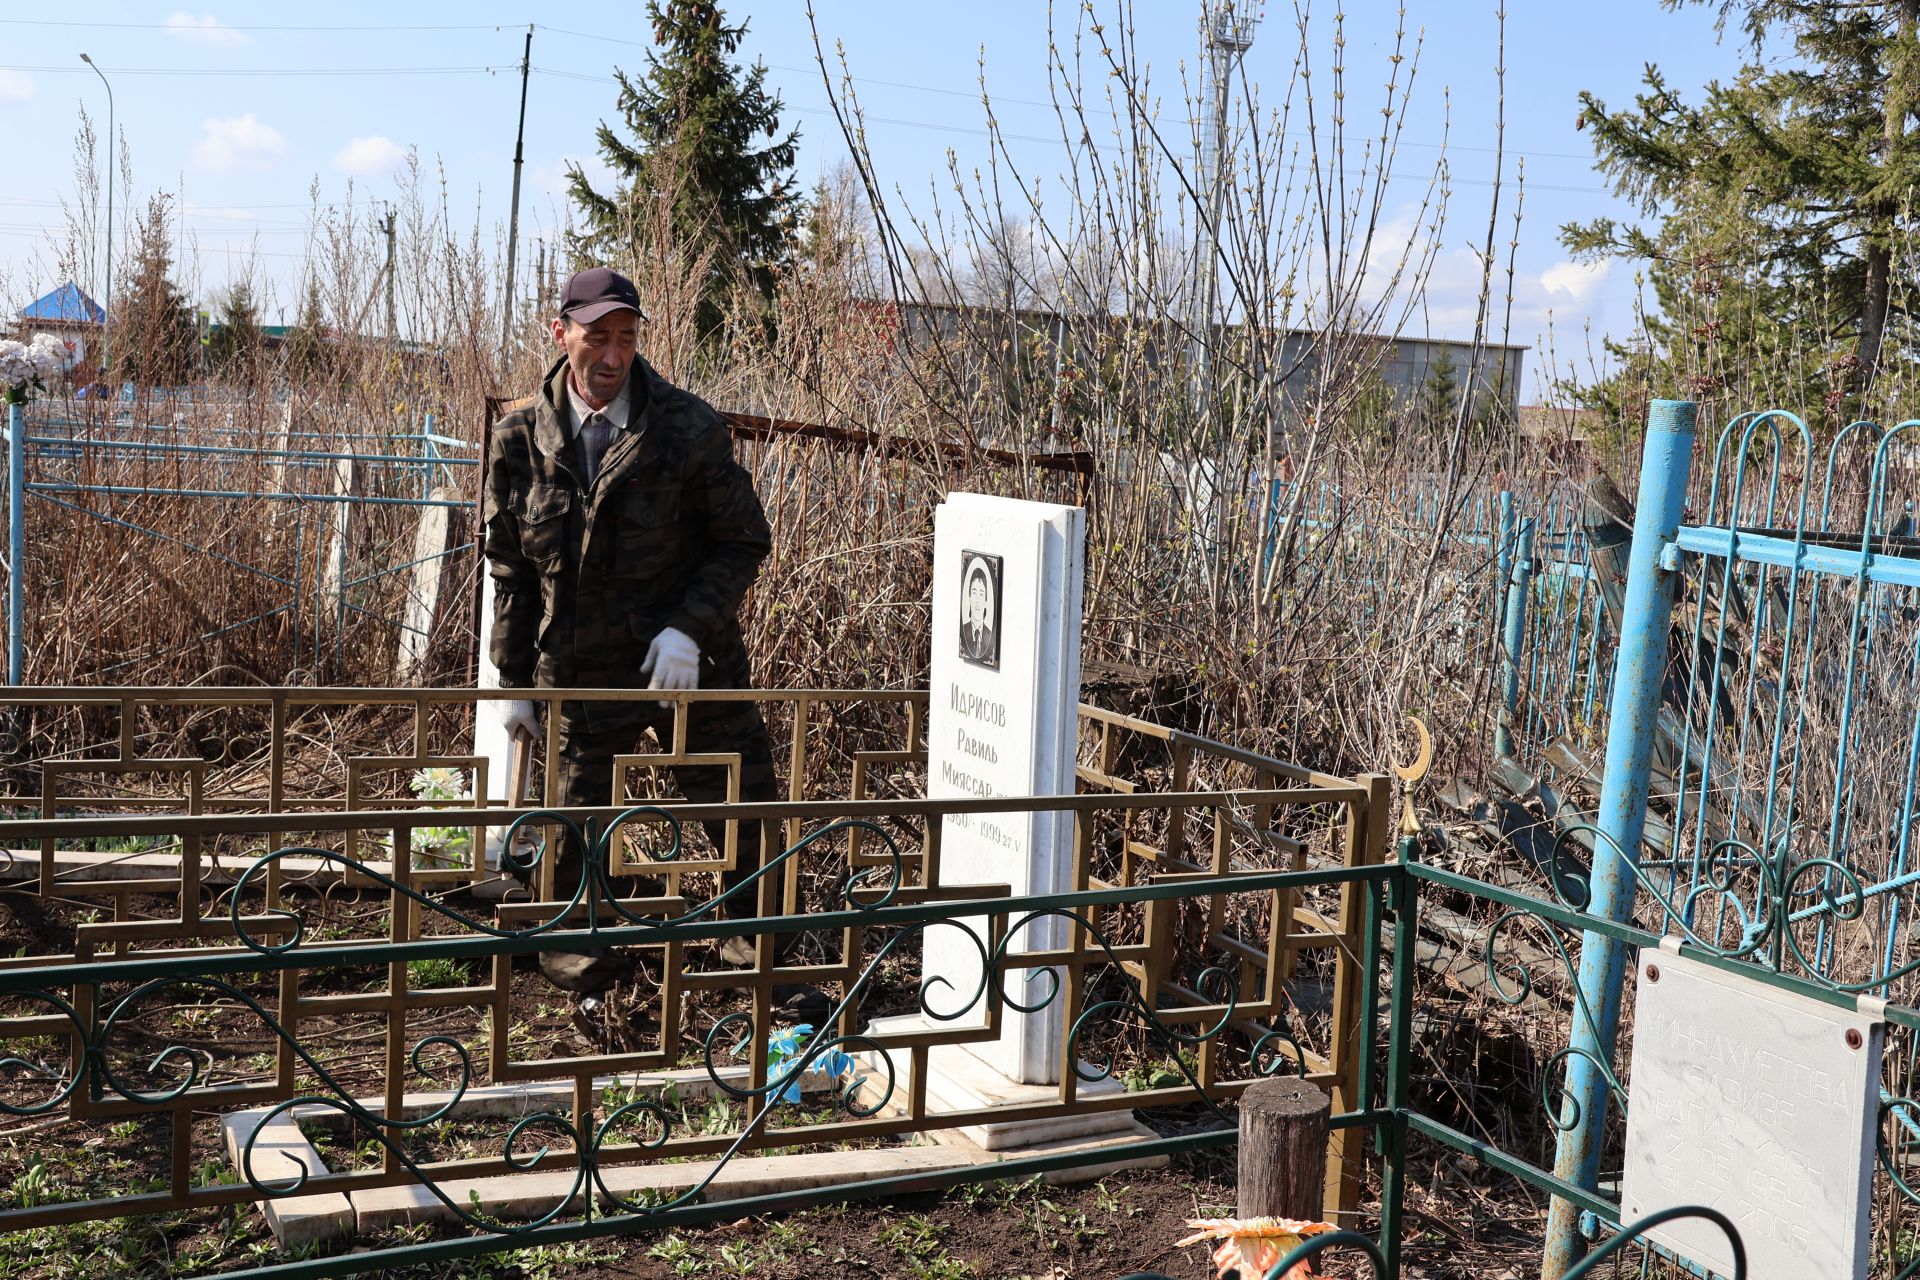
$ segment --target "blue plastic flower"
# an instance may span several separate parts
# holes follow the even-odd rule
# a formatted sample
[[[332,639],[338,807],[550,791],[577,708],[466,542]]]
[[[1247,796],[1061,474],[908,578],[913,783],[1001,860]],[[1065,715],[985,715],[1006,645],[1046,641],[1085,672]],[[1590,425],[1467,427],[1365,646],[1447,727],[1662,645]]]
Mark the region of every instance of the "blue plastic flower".
[[[797,1024],[770,1034],[768,1042],[769,1074],[777,1079],[786,1063],[797,1059],[803,1054],[815,1030],[811,1024]],[[813,1061],[813,1068],[835,1079],[854,1071],[855,1063],[851,1057],[838,1049],[829,1049]],[[800,1081],[802,1072],[794,1071],[791,1079],[777,1092],[777,1102],[801,1103]],[[735,1049],[736,1053],[742,1051],[747,1043],[744,1039]]]
[[[768,1049],[770,1058],[776,1061],[784,1060],[800,1053],[807,1039],[813,1031],[811,1024],[797,1024],[782,1030],[777,1030],[769,1036]]]

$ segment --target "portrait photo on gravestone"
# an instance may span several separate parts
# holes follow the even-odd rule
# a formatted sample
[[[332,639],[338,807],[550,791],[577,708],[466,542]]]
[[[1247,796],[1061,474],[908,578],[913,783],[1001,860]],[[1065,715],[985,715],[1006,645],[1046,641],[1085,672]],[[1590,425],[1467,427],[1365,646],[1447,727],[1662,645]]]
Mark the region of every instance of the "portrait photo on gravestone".
[[[1000,556],[968,550],[962,552],[963,561],[961,579],[963,594],[960,607],[959,656],[970,664],[996,670],[1000,667],[1000,608],[1003,562]]]

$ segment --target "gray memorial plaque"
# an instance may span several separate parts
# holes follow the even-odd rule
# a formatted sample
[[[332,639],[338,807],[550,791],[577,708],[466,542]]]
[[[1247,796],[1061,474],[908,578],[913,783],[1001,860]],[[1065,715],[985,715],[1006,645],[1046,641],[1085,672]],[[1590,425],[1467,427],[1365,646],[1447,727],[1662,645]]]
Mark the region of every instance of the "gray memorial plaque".
[[[1729,1216],[1742,1234],[1753,1280],[1866,1277],[1870,1196],[1884,1026],[1875,1016],[1774,989],[1664,950],[1642,952],[1637,987],[1622,1202],[1624,1222],[1676,1205],[1707,1205]],[[1721,1231],[1703,1219],[1673,1221],[1648,1233],[1651,1240],[1721,1275],[1732,1275],[1731,1251]]]

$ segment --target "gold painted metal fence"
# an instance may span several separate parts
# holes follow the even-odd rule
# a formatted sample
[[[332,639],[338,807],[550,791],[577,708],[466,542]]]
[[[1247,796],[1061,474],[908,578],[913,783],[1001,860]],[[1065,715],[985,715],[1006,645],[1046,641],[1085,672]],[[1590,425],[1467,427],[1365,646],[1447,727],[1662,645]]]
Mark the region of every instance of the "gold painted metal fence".
[[[127,1134],[130,1168],[0,1202],[0,1231],[260,1201],[286,1241],[438,1217],[484,1241],[577,1219],[624,1222],[713,1193],[728,1166],[772,1151],[830,1155],[847,1169],[897,1168],[912,1135],[975,1134],[1010,1123],[1215,1107],[1264,1073],[1297,1070],[1332,1091],[1336,1114],[1362,1110],[1363,929],[1388,839],[1386,779],[1332,777],[1126,716],[1082,708],[1080,794],[1066,798],[926,799],[923,693],[803,691],[678,694],[672,741],[615,763],[622,805],[587,811],[486,804],[488,761],[473,749],[474,704],[492,695],[459,690],[16,690],[1,873],[11,954],[0,960],[0,1107],[70,1141]],[[1071,811],[1072,889],[1043,898],[942,882],[942,826],[948,814]],[[738,781],[738,757],[689,757],[686,707],[694,698],[756,699],[785,750],[786,800],[697,806],[675,798],[658,771],[677,762],[725,765]],[[989,1106],[929,1096],[942,1053],[1000,1035],[1008,1013],[1058,1001],[1064,1013],[1055,1082]],[[540,950],[617,947],[636,970],[583,1028],[529,963]],[[724,919],[715,898],[743,821],[769,824],[765,869],[739,890],[751,917]],[[924,973],[920,939],[979,920],[978,972]],[[1352,1215],[1362,1192],[1358,1128],[1335,1132],[1328,1204]],[[559,900],[547,851],[569,826],[589,855],[581,891]],[[825,995],[822,1025],[795,1028],[791,992],[803,984]],[[728,935],[755,939],[754,964],[730,969],[714,953]],[[1035,946],[1041,919],[1065,920],[1060,946]],[[568,700],[630,699],[631,691],[567,691]],[[554,794],[550,736],[543,795]],[[322,1258],[289,1273],[329,1274]],[[1110,1142],[1084,1162],[1118,1159]]]

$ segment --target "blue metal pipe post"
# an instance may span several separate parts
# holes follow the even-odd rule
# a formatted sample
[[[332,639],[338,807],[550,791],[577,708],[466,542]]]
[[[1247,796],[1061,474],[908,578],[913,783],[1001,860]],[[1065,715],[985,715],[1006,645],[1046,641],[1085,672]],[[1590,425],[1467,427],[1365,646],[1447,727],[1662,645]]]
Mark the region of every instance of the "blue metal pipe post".
[[[1676,540],[1688,484],[1697,408],[1694,402],[1655,400],[1649,410],[1612,695],[1598,824],[1602,837],[1594,854],[1589,911],[1617,923],[1630,919],[1636,896],[1636,874],[1626,860],[1637,859],[1647,809],[1651,759],[1667,656],[1667,642],[1676,576],[1658,564],[1663,548]],[[1613,1061],[1625,954],[1619,941],[1588,932],[1583,937],[1578,986],[1592,1019],[1574,1016],[1567,1067],[1563,1116],[1575,1119],[1559,1136],[1554,1173],[1582,1188],[1595,1188],[1608,1111],[1608,1081],[1596,1064]],[[1585,1252],[1578,1230],[1579,1209],[1565,1200],[1552,1201],[1546,1232],[1542,1280],[1558,1280]]]
[[[1494,739],[1495,760],[1511,758],[1515,755],[1514,727],[1518,719],[1519,692],[1521,681],[1521,658],[1525,640],[1527,605],[1532,571],[1533,521],[1527,518],[1519,523],[1512,556],[1505,558],[1509,566],[1504,611],[1504,627],[1501,656],[1501,699]]]
[[[1496,542],[1496,565],[1497,581],[1503,588],[1509,579],[1514,537],[1514,521],[1513,494],[1509,491],[1503,490],[1498,493],[1498,506]]]
[[[7,591],[8,685],[19,686],[24,678],[24,564],[25,438],[24,405],[10,401],[8,408],[7,465],[7,507],[8,511],[7,552],[8,584]]]

